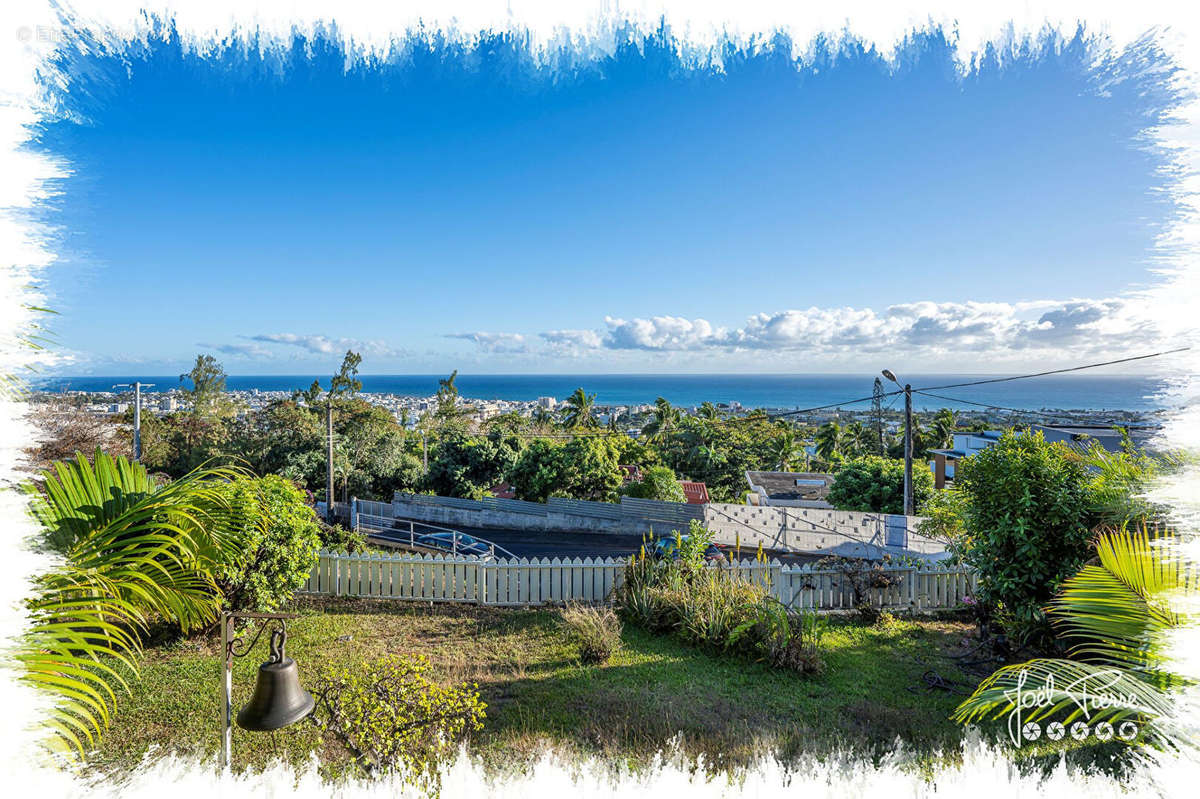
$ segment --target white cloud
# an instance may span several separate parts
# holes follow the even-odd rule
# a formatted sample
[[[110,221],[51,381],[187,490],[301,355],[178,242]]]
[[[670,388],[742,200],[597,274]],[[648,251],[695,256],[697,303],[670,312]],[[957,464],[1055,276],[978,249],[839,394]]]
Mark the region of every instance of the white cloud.
[[[851,354],[892,349],[910,352],[975,354],[1071,348],[1078,352],[1109,352],[1138,351],[1163,343],[1164,339],[1147,307],[1133,299],[1100,299],[1042,300],[1017,304],[976,302],[940,303],[925,301],[893,305],[879,311],[869,308],[812,308],[755,314],[740,328],[725,331],[704,320],[664,316],[640,319],[605,318],[610,330],[602,343],[609,349],[674,351],[731,350],[807,351],[816,354]]]
[[[252,341],[294,346],[315,354],[342,354],[349,349],[364,355],[389,356],[403,355],[404,351],[393,348],[385,342],[377,340],[363,340],[348,338],[333,338],[318,334],[276,333],[278,334],[261,334],[245,337]],[[267,350],[266,355],[272,354]]]
[[[689,320],[681,317],[658,316],[648,319],[635,319],[627,321],[619,318],[605,317],[609,330],[603,344],[612,349],[675,350],[702,349],[713,344],[723,334],[704,319]]]
[[[582,329],[563,329],[543,332],[538,335],[547,343],[550,352],[557,355],[575,355],[587,350],[594,350],[602,347],[602,337],[596,330]]]
[[[530,350],[525,336],[521,334],[496,332],[477,331],[451,334],[446,334],[446,338],[467,340],[476,344],[480,350],[490,353],[522,353]]]

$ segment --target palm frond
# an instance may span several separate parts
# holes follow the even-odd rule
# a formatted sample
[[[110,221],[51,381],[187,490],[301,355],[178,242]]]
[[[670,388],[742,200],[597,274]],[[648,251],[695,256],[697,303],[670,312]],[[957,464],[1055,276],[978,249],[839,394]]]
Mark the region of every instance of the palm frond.
[[[214,578],[217,567],[239,547],[243,529],[219,484],[245,474],[234,468],[201,468],[162,488],[155,486],[142,465],[97,452],[90,463],[80,454],[44,473],[42,489],[33,488],[32,512],[44,526],[47,545],[63,554],[66,563],[38,579],[35,596],[28,606],[31,624],[17,657],[24,667],[23,679],[49,694],[55,704],[47,724],[57,745],[80,754],[98,741],[115,707],[118,689],[129,690],[125,674],[136,676],[142,636],[155,618],[178,624],[186,631],[211,623],[218,613],[221,599]]]

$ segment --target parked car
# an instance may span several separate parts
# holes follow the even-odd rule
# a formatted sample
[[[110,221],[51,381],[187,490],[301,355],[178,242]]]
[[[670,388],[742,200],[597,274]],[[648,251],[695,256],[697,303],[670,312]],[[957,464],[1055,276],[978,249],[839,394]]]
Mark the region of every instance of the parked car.
[[[670,558],[675,559],[679,557],[677,545],[677,537],[673,535],[666,535],[656,539],[648,554],[655,558]],[[727,560],[725,551],[716,544],[709,544],[704,553],[705,560],[711,562]],[[678,537],[678,541],[684,542],[690,539],[687,534]]]
[[[438,532],[418,536],[415,540],[416,544],[423,547],[451,552],[462,555],[486,556],[492,554],[492,546],[465,534],[458,534],[447,532]]]

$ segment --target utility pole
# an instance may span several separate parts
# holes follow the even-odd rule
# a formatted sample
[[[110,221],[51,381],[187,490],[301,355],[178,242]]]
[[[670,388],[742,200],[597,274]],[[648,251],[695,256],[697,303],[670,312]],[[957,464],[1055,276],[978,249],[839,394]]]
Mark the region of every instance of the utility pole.
[[[428,459],[427,450],[426,433],[423,429],[421,432],[423,460],[423,467],[426,474],[428,471]]]
[[[905,400],[905,461],[904,484],[904,512],[906,516],[914,515],[914,506],[912,476],[912,393],[910,384],[905,384],[904,388]]]
[[[143,384],[139,381],[135,381],[132,385],[134,392],[134,422],[133,445],[133,456],[135,461],[140,461],[142,452],[140,430],[141,394],[141,389],[144,385],[147,387],[152,387],[156,384]],[[116,384],[112,388],[130,387],[131,384]]]
[[[902,387],[905,398],[905,438],[904,442],[905,460],[905,465],[903,489],[904,499],[904,514],[910,516],[914,514],[914,504],[912,482],[912,392],[910,384],[901,385],[895,375],[889,369],[883,369],[882,375],[897,385]]]
[[[331,524],[335,521],[334,512],[334,455],[332,397],[327,402],[326,408],[327,412],[327,498],[327,521]]]

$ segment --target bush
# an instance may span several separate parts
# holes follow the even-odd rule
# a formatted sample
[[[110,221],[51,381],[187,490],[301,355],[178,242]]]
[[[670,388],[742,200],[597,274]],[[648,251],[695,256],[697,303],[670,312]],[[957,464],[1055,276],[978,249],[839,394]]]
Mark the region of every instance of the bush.
[[[1063,581],[1077,571],[1089,556],[1089,508],[1093,506],[1090,487],[1092,477],[1075,453],[1065,445],[1046,442],[1040,434],[1006,434],[994,445],[964,460],[957,466],[956,485],[965,497],[962,510],[964,530],[956,547],[963,561],[975,569],[980,577],[979,597],[993,607],[1002,607],[1014,633],[1045,631],[1041,609]]]
[[[631,560],[616,596],[620,614],[627,620],[653,632],[670,634],[687,643],[718,652],[744,656],[780,667],[812,674],[820,669],[817,636],[805,637],[804,618],[791,613],[762,586],[724,568],[703,567],[703,546],[698,552],[682,552],[677,559],[653,559],[640,554]],[[700,527],[694,534],[700,541],[707,531]]]
[[[321,543],[318,523],[313,509],[306,503],[303,493],[291,482],[277,475],[239,479],[224,484],[220,490],[226,494],[246,544],[233,559],[225,560],[217,575],[217,583],[223,593],[225,609],[271,612],[287,601],[306,580],[316,562]]]
[[[899,514],[904,512],[903,484],[904,480],[904,462],[877,456],[867,456],[847,461],[839,466],[834,475],[834,482],[829,491],[828,500],[838,510]],[[914,463],[912,476],[914,509],[918,514],[934,492],[932,472],[919,461]]]
[[[313,684],[313,693],[317,701],[316,719],[352,755],[354,764],[370,777],[398,770],[413,781],[436,779],[439,762],[454,752],[459,742],[472,731],[481,729],[486,707],[480,700],[476,684],[446,688],[438,685],[426,677],[430,665],[425,657],[406,658],[388,656],[353,668],[326,668]]]
[[[351,554],[366,550],[368,545],[366,535],[360,531],[343,527],[339,524],[330,525],[322,521],[319,524],[320,549],[333,552],[343,552]]]
[[[622,629],[620,620],[611,608],[574,604],[570,604],[562,611],[562,617],[578,647],[581,661],[587,664],[598,664],[606,662],[619,647]]]
[[[621,493],[630,497],[672,502],[685,503],[687,499],[675,474],[670,468],[663,466],[654,466],[647,470],[640,481],[634,481],[623,487]]]

